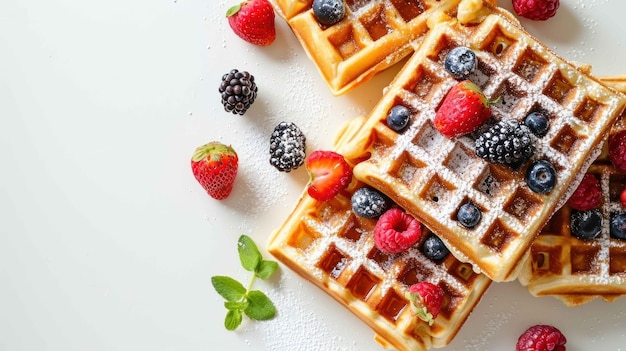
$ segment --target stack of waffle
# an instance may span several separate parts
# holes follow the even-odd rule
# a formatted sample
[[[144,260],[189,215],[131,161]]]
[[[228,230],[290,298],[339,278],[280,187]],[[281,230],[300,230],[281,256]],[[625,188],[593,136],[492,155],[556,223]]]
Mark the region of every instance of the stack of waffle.
[[[384,39],[384,66],[389,65],[391,52],[412,53],[405,65],[386,89],[381,99],[367,116],[354,119],[339,132],[336,148],[354,167],[354,178],[347,190],[328,202],[316,201],[304,193],[284,224],[271,236],[268,249],[277,259],[330,295],[360,318],[374,330],[380,343],[401,350],[424,350],[445,345],[450,342],[492,281],[510,281],[522,276],[533,293],[570,297],[558,286],[570,286],[575,264],[566,264],[567,258],[558,258],[550,246],[567,246],[563,256],[575,252],[576,245],[561,232],[537,236],[549,220],[558,221],[563,215],[552,216],[574,191],[587,170],[600,173],[596,165],[589,167],[601,152],[606,137],[626,105],[626,97],[612,87],[620,87],[621,80],[603,83],[589,75],[587,71],[561,58],[523,29],[510,13],[479,0],[443,1],[347,1],[348,16],[334,28],[325,28],[316,23],[298,24],[315,20],[310,12],[311,1],[277,0],[283,14],[308,51],[317,46],[309,40],[337,43],[340,36],[344,40],[330,51],[319,48],[321,52],[333,52],[332,57],[312,56],[334,92],[349,89],[382,67],[369,61],[370,55],[357,55],[376,43],[364,22],[379,23],[381,18],[402,18],[403,11],[408,11],[414,20],[403,20],[411,27],[400,30],[394,25],[386,24],[388,39]],[[530,112],[541,111],[549,117],[550,129],[546,135],[538,139],[534,156],[517,168],[487,162],[474,153],[474,134],[453,138],[444,137],[434,126],[433,118],[446,94],[458,82],[443,67],[444,56],[456,46],[470,47],[476,54],[479,66],[469,78],[478,85],[490,101],[498,101],[492,108],[492,122],[511,118],[520,121]],[[374,220],[360,218],[351,212],[350,195],[361,186],[373,187],[384,193],[398,206],[410,213],[444,241],[452,254],[442,262],[434,262],[419,252],[424,236],[412,248],[401,254],[385,255],[373,245]],[[582,295],[611,297],[624,293],[625,245],[605,236],[596,243],[585,243],[584,252],[602,252],[597,277],[590,277],[577,294],[577,302]],[[440,286],[445,292],[443,311],[431,327],[410,313],[405,295],[410,285],[418,281],[427,281]],[[556,170],[556,186],[547,194],[534,193],[525,181],[525,169],[535,160],[548,160]],[[460,206],[470,201],[482,210],[482,219],[476,227],[467,230],[454,218]],[[398,104],[411,110],[409,126],[401,132],[394,131],[386,123],[387,113]],[[617,207],[611,192],[611,172],[602,174],[606,200],[603,210],[607,215]],[[621,275],[617,290],[595,290],[590,286],[611,284],[609,276],[618,270]],[[418,33],[399,42],[391,39],[396,31]],[[536,260],[544,259],[549,254],[551,276],[537,270],[545,267]],[[419,11],[409,11],[407,5],[418,3]],[[475,9],[474,15],[467,15],[467,9]],[[552,282],[546,289],[545,279]]]

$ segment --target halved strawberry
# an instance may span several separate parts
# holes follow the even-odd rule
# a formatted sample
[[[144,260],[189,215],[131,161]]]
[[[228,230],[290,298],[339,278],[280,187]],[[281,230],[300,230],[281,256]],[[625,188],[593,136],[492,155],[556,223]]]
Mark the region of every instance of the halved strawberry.
[[[443,299],[445,294],[443,290],[440,286],[424,281],[411,285],[406,297],[412,302],[412,312],[418,316],[421,319],[430,325],[434,324],[434,320],[437,316],[443,304]]]
[[[469,80],[465,80],[457,84],[448,92],[434,118],[435,127],[444,135],[452,138],[472,132],[477,129],[488,120],[491,115],[490,105],[492,102],[488,101],[478,86]]]
[[[308,189],[308,194],[315,199],[321,201],[325,201],[331,199],[348,186],[352,178],[352,169],[345,160],[342,155],[332,151],[326,151],[318,150],[311,153],[305,161],[305,166],[308,171],[310,178]]]

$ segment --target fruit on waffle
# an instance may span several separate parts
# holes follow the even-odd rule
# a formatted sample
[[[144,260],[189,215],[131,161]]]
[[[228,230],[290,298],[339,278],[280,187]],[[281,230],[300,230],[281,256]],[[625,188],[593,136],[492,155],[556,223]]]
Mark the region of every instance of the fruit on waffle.
[[[441,237],[459,260],[472,263],[476,271],[484,273],[495,281],[507,281],[516,278],[533,239],[555,211],[575,189],[588,167],[600,152],[602,140],[626,103],[623,95],[607,87],[558,56],[520,27],[509,21],[510,15],[500,9],[495,9],[477,25],[462,25],[453,20],[438,24],[428,32],[420,46],[386,90],[382,98],[370,113],[344,153],[347,158],[363,160],[354,167],[355,177],[386,194]],[[476,68],[466,77],[478,87],[459,81],[446,68],[448,54],[457,47],[469,48],[476,55]],[[411,115],[406,128],[396,131],[386,117],[395,106],[403,106]],[[458,117],[442,116],[441,120],[462,125],[467,119],[476,125],[457,133],[438,124],[437,112],[443,108]],[[452,66],[473,61],[462,56],[450,61]],[[484,113],[489,115],[488,121],[481,125]],[[447,102],[451,90],[456,95]]]
[[[316,285],[348,309],[374,330],[376,341],[385,347],[392,347],[400,351],[423,351],[433,347],[442,347],[452,340],[492,281],[485,276],[474,272],[469,264],[460,262],[452,255],[443,253],[442,243],[432,243],[436,238],[424,228],[417,240],[409,248],[398,253],[390,254],[378,249],[375,243],[374,231],[380,214],[360,206],[363,202],[356,199],[353,211],[352,198],[354,192],[368,190],[363,183],[353,180],[347,188],[328,201],[319,201],[304,192],[293,211],[281,227],[270,236],[268,251],[289,268]],[[431,325],[418,317],[419,311],[413,311],[414,291],[435,286],[443,290],[443,296],[436,297],[442,304]],[[365,202],[377,204],[376,197]]]
[[[478,20],[481,15],[483,1],[494,4],[495,0],[337,0],[343,13],[340,21],[335,23],[335,16],[328,16],[334,21],[330,22],[324,17],[316,16],[313,6],[315,0],[275,0],[277,12],[285,18],[306,52],[315,63],[333,94],[338,95],[345,93],[369,79],[379,72],[393,65],[414,51],[413,47],[421,36],[428,31],[428,24],[449,16],[459,16],[466,22]],[[458,10],[459,2],[464,4]]]
[[[626,169],[620,169],[612,163],[610,154],[618,152],[623,154],[614,156],[626,161],[626,155],[613,145],[621,138],[626,146],[626,112],[614,125],[609,135],[609,142],[605,143],[602,154],[591,166],[580,187],[560,210],[551,219],[531,245],[530,254],[519,277],[519,281],[535,296],[554,296],[569,306],[581,305],[599,297],[607,301],[612,301],[626,293],[626,202]],[[618,81],[606,80],[607,84],[617,86]]]

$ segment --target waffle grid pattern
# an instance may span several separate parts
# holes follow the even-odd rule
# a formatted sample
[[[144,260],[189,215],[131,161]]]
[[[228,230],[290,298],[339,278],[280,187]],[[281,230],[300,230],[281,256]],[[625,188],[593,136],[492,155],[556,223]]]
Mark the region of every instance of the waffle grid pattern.
[[[351,188],[327,203],[313,200],[305,194],[284,225],[270,238],[269,251],[283,263],[317,285],[373,328],[381,344],[401,350],[426,350],[432,347],[442,347],[450,342],[491,282],[486,276],[474,273],[470,265],[456,260],[453,255],[448,255],[442,262],[435,262],[423,255],[419,248],[429,234],[427,230],[412,248],[400,254],[388,255],[377,250],[373,242],[373,230],[376,220],[360,218],[351,212],[350,195],[360,184],[353,184]],[[410,303],[405,296],[410,285],[419,281],[428,281],[442,287],[445,293],[444,305],[433,326],[429,327],[410,312]]]
[[[517,274],[531,241],[559,205],[561,200],[580,179],[580,169],[588,169],[604,133],[624,106],[624,97],[605,88],[556,56],[526,33],[497,14],[491,14],[477,27],[466,27],[444,23],[431,30],[417,51],[398,75],[385,95],[369,116],[359,138],[369,150],[371,157],[355,166],[355,176],[384,192],[442,237],[460,260],[474,263],[478,269],[496,281],[513,280]],[[494,119],[513,118],[520,120],[534,109],[547,112],[551,124],[549,133],[538,142],[534,158],[547,160],[557,169],[557,185],[551,193],[544,195],[534,193],[526,185],[523,168],[517,171],[505,166],[490,164],[474,155],[472,136],[451,140],[440,134],[432,123],[437,107],[456,81],[446,73],[442,63],[447,51],[458,45],[470,46],[477,54],[480,67],[471,79],[479,85],[489,100],[499,99],[492,112]],[[406,105],[413,113],[410,127],[399,135],[386,126],[385,118],[390,108],[398,104]],[[457,209],[465,202],[472,202],[482,210],[483,216],[478,226],[472,229],[464,229],[454,220]]]
[[[333,94],[338,95],[343,94],[369,79],[377,73],[391,66],[410,54],[413,50],[411,42],[423,35],[428,29],[426,21],[438,11],[453,13],[460,0],[446,0],[442,1],[424,0],[344,0],[346,15],[343,20],[334,25],[328,26],[321,25],[316,19],[311,8],[313,0],[275,0],[277,6],[308,54],[314,61]]]

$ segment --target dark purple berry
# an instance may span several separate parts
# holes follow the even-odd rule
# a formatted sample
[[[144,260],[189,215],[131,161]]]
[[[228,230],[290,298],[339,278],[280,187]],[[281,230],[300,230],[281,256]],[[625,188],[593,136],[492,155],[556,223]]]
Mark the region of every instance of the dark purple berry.
[[[537,111],[536,112],[532,112],[525,117],[524,123],[536,136],[540,137],[545,136],[549,128],[549,121],[545,114],[541,112]]]
[[[556,171],[552,165],[547,161],[543,160],[539,160],[530,165],[526,173],[526,182],[529,188],[534,192],[540,194],[546,194],[553,190],[553,189],[556,184]]]
[[[344,5],[342,0],[314,0],[312,6],[313,12],[315,17],[321,24],[330,26],[339,22],[345,17],[345,10]]]
[[[584,211],[573,211],[570,218],[570,226],[571,234],[575,237],[586,240],[596,238],[600,234],[602,226],[602,214],[597,208],[592,210]]]
[[[449,250],[438,236],[431,234],[425,240],[421,248],[422,253],[429,258],[435,261],[438,261],[443,259],[449,254]]]
[[[389,207],[389,200],[381,193],[374,189],[366,187],[362,187],[355,191],[351,198],[351,204],[353,212],[358,216],[366,218],[379,218]]]
[[[626,212],[621,212],[623,213],[616,214],[611,217],[610,228],[610,233],[611,237],[623,240],[626,240]]]
[[[479,222],[482,216],[481,210],[475,205],[471,203],[466,203],[461,206],[457,212],[457,219],[461,225],[467,228],[472,228],[476,226]]]
[[[389,112],[387,116],[387,125],[392,129],[397,132],[402,131],[408,124],[410,116],[410,110],[404,106],[400,105],[395,105]]]
[[[476,67],[478,63],[475,53],[470,48],[460,46],[452,49],[446,56],[444,60],[444,66],[447,71],[458,80],[465,80]]]

